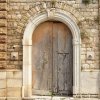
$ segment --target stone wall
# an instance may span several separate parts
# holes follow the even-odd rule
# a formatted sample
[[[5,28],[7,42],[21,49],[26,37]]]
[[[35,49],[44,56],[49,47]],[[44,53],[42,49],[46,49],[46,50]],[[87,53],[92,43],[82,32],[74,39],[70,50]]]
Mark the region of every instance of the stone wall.
[[[7,4],[6,0],[0,0],[0,69],[5,69],[6,68],[6,64],[7,52],[6,53],[7,49],[7,41],[6,43],[7,39]]]
[[[0,71],[1,69],[0,78],[0,95],[1,97],[5,97],[6,95],[6,77],[5,73],[7,72],[2,72],[2,70],[6,68],[7,64],[6,62],[7,54],[7,41],[6,43],[7,35],[7,1],[5,0],[0,0]]]
[[[98,3],[94,4],[85,5],[80,3],[76,3],[74,0],[69,2],[63,3],[57,2],[59,3],[52,4],[52,2],[47,2],[47,6],[50,8],[51,7],[55,8],[59,8],[64,9],[69,12],[74,16],[75,16],[77,20],[77,24],[79,25],[81,31],[82,41],[82,50],[81,48],[82,54],[81,59],[82,66],[82,70],[88,69],[91,70],[98,70],[99,68],[99,43],[98,45],[99,41],[98,21]],[[22,68],[22,41],[23,35],[28,19],[37,12],[39,11],[39,12],[44,10],[43,6],[43,2],[39,3],[40,2],[35,2],[31,0],[26,2],[24,1],[19,2],[18,0],[9,0],[7,18],[8,23],[7,32],[8,32],[6,37],[10,39],[7,39],[7,60],[8,58],[7,65],[8,65],[7,68],[10,69],[15,68],[19,69]],[[18,59],[13,61],[10,57],[12,52],[18,52]],[[88,57],[90,53],[92,56],[91,60],[90,61]],[[82,17],[83,17],[83,19],[79,18]],[[14,47],[16,48],[13,48]]]
[[[22,72],[20,71],[15,71],[11,70],[13,71],[0,71],[0,95],[1,99],[0,100],[2,100],[2,97],[7,97],[5,96],[10,97],[19,97],[20,98],[22,94],[21,92],[22,82]]]
[[[87,5],[82,4],[81,0],[68,0],[59,1],[41,0],[41,2],[37,2],[40,0],[0,0],[0,97],[6,97],[10,100],[9,97],[16,97],[21,98],[22,94],[22,80],[23,52],[23,48],[22,43],[23,35],[25,28],[28,23],[28,20],[33,16],[44,11],[48,8],[58,9],[62,9],[63,10],[70,13],[71,15],[75,17],[76,22],[80,29],[82,45],[81,43],[81,66],[80,86],[81,96],[89,97],[93,97],[97,98],[99,93],[99,81],[100,73],[99,75],[100,68],[100,64],[99,66],[100,60],[99,56],[100,50],[99,46],[100,44],[100,37],[99,33],[100,29],[99,20],[99,16],[98,11],[99,13],[98,7],[99,9],[98,2],[96,1],[91,3]],[[45,8],[45,3],[46,5],[46,9]]]

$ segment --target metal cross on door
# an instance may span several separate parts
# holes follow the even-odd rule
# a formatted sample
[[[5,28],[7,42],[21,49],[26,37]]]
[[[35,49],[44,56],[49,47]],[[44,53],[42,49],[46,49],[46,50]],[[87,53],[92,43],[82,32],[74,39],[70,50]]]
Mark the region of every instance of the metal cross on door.
[[[36,95],[65,95],[67,96],[72,95],[73,87],[73,53],[72,40],[72,36],[71,32],[68,27],[64,24],[59,22],[53,22],[49,21],[41,24],[37,27],[33,34],[32,41],[33,41],[32,48],[32,58],[33,68],[32,73],[33,73],[32,77],[33,83],[32,81],[33,94]]]

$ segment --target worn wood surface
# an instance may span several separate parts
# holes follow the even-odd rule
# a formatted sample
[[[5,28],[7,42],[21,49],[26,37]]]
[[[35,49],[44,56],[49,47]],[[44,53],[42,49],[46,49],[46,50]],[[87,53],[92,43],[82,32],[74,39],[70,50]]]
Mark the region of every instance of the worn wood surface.
[[[33,62],[33,93],[36,94],[45,95],[43,94],[47,95],[49,92],[50,90],[51,92],[52,85],[51,87],[52,83],[51,84],[52,80],[52,25],[51,23],[53,22],[46,22],[38,26],[33,35],[33,58],[32,56]],[[40,91],[44,91],[44,93],[42,92],[38,92]]]
[[[72,45],[72,36],[70,31],[63,23],[59,23],[55,22],[54,24],[53,22],[53,87],[54,85],[53,90],[54,94],[63,95],[68,95],[72,94],[72,74],[73,76],[72,69],[73,71],[72,64],[72,53],[73,55],[72,48],[73,48]]]
[[[58,22],[48,22],[50,21],[43,23],[38,26],[34,32],[32,40],[33,40],[33,52],[32,50],[33,55],[32,60],[33,58],[33,76],[32,74],[33,80],[33,94],[42,95],[49,95],[53,94],[58,95],[68,95],[72,94],[72,88],[73,84],[72,80],[73,72],[73,53],[72,40],[72,36],[70,31],[66,25],[62,23]]]

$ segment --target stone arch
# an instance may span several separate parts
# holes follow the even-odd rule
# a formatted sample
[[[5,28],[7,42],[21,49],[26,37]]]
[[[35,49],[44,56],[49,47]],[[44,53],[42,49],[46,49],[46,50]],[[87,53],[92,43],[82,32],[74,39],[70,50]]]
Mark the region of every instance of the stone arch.
[[[22,91],[23,97],[31,97],[32,95],[32,55],[31,57],[32,53],[32,35],[36,27],[41,23],[48,20],[56,20],[61,22],[67,25],[71,31],[72,32],[73,40],[73,94],[79,94],[80,92],[80,46],[81,44],[80,31],[74,19],[74,17],[70,16],[70,13],[65,12],[61,10],[59,11],[54,10],[56,9],[49,9],[51,10],[47,10],[47,12],[37,14],[37,15],[31,18],[30,17],[29,23],[28,23],[24,32],[23,41],[23,87]]]
[[[54,1],[45,1],[37,2],[33,3],[33,6],[35,7],[31,7],[30,10],[31,14],[29,15],[33,15],[35,12],[40,13],[41,11],[44,12],[42,11],[47,11],[47,9],[51,9],[62,10],[68,12],[73,16],[74,16],[75,20],[78,22],[79,21],[83,21],[84,19],[84,18],[83,14],[79,11],[77,10],[79,9],[77,9],[67,2],[63,1],[58,1],[60,0],[56,1],[55,1],[53,6],[52,3]],[[49,7],[48,5],[49,2]],[[32,14],[32,12],[33,12],[33,13]]]
[[[40,13],[44,13],[48,12],[48,10],[54,9],[59,12],[59,11],[64,13],[66,13],[64,14],[69,13],[68,16],[69,14],[71,18],[72,16],[72,18],[78,25],[79,22],[83,22],[85,20],[85,18],[81,12],[76,9],[72,5],[68,4],[68,2],[65,3],[64,1],[57,1],[55,2],[55,6],[54,7],[50,6],[48,6],[47,3],[49,3],[49,5],[52,5],[52,1],[43,1],[39,2],[32,2],[32,4],[30,6],[29,10],[26,11],[22,13],[21,20],[18,24],[18,26],[19,26],[17,30],[18,30],[18,33],[20,29],[23,30],[25,30],[22,28],[27,27],[25,26],[29,23],[27,22],[30,22],[34,15],[35,16],[36,16]],[[84,22],[82,27],[84,27],[84,25],[85,27]]]

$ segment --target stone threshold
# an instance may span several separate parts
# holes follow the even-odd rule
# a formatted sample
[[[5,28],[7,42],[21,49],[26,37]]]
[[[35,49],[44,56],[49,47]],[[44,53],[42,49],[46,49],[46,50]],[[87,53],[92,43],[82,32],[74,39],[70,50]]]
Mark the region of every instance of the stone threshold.
[[[30,97],[24,97],[23,100],[74,100],[74,98],[73,97],[69,97],[59,96],[34,96]]]
[[[30,97],[22,97],[24,98],[20,97],[0,97],[0,100],[100,100],[99,98],[78,98],[70,97],[66,97],[54,96],[55,97],[49,96],[34,96]]]
[[[53,96],[55,97],[47,96],[36,96],[32,97],[26,97],[21,100],[100,100],[99,98],[79,98],[69,97],[65,97]]]

